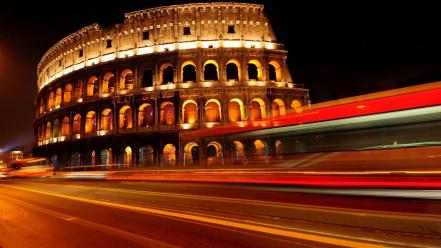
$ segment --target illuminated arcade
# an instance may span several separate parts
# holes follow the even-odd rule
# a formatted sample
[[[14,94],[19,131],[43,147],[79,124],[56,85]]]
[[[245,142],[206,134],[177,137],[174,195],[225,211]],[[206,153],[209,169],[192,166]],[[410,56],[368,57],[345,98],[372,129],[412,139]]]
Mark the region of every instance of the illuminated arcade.
[[[181,132],[207,129],[226,124],[244,125],[247,121],[259,122],[263,119],[283,116],[289,113],[300,111],[309,101],[308,90],[293,82],[286,63],[287,53],[282,44],[278,43],[261,5],[240,3],[201,3],[168,6],[142,10],[125,14],[124,22],[105,29],[97,24],[92,24],[62,39],[45,53],[38,66],[38,94],[36,100],[36,118],[34,124],[35,144],[34,155],[48,157],[53,164],[59,167],[120,164],[126,167],[141,166],[165,166],[198,164],[202,160],[212,164],[222,164],[224,157],[252,155],[259,155],[281,146],[275,141],[271,143],[255,140],[246,144],[239,141],[231,141],[228,145],[215,141],[202,142],[198,137],[181,138]]]

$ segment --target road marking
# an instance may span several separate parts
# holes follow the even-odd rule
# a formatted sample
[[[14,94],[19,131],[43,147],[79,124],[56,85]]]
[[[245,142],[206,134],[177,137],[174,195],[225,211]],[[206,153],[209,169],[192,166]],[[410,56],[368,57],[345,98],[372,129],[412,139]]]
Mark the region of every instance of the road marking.
[[[318,206],[303,204],[297,204],[278,202],[273,202],[257,200],[223,197],[203,196],[199,195],[183,194],[169,193],[153,191],[144,191],[123,189],[108,187],[95,187],[79,185],[60,185],[64,187],[79,188],[83,188],[91,190],[97,190],[122,193],[127,193],[154,196],[161,196],[175,198],[199,200],[220,202],[238,204],[246,204],[290,209],[299,210],[314,211],[312,209],[333,214],[341,214],[357,216],[363,215],[356,209],[334,207]],[[441,215],[419,214],[414,214],[384,211],[363,210],[363,212],[375,217],[388,218],[397,218],[411,220],[420,220],[437,221],[441,222]],[[26,182],[27,184],[46,185],[52,185],[52,184],[33,182]],[[309,193],[315,193],[312,189]],[[437,193],[441,194],[441,191]]]
[[[370,248],[385,247],[384,245],[343,239],[298,232],[289,230],[277,229],[272,227],[255,225],[232,221],[230,220],[225,220],[201,216],[184,213],[174,212],[156,209],[138,206],[129,205],[98,200],[89,199],[76,196],[71,196],[38,190],[7,185],[2,185],[0,186],[42,194],[68,199],[92,204],[133,211],[178,218],[187,220],[196,221],[223,226],[232,227],[262,233],[290,238],[299,239],[347,247],[359,247]]]
[[[172,248],[176,248],[176,246],[157,240],[116,228],[106,225],[84,219],[69,215],[56,211],[44,208],[34,204],[9,196],[3,194],[0,196],[17,202],[23,206],[27,207],[41,213],[69,222],[81,225],[85,227],[118,237],[127,240],[137,243],[141,245],[151,247]],[[5,187],[11,187],[10,185]]]

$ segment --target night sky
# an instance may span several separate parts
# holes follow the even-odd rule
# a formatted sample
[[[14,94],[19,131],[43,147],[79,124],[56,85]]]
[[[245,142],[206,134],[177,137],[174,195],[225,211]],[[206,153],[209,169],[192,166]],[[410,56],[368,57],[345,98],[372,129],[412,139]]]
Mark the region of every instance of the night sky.
[[[351,4],[345,3],[294,2],[287,6],[287,0],[262,0],[253,2],[265,4],[265,9],[279,42],[284,43],[288,52],[288,63],[294,80],[311,90],[311,98],[313,103],[441,79],[441,19],[437,7],[425,5],[416,6],[411,4],[404,6],[401,0],[400,5],[357,1]],[[123,13],[150,7],[189,2],[181,1],[125,0],[118,4],[113,0],[90,5],[90,1],[77,0],[41,3],[35,0],[32,7],[22,2],[2,4],[0,14],[0,150],[32,143],[32,126],[35,110],[34,101],[37,89],[36,84],[36,67],[43,53],[62,38],[79,29],[96,22],[106,27],[123,21]]]

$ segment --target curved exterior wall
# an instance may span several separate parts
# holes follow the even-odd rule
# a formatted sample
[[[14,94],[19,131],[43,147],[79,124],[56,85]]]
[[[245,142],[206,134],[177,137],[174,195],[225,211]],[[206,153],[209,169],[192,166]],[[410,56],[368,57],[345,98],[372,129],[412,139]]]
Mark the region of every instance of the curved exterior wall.
[[[236,3],[202,3],[162,7],[127,13],[123,24],[104,29],[94,24],[64,38],[45,53],[38,66],[38,90],[35,126],[35,155],[50,157],[53,163],[62,166],[93,165],[113,163],[120,163],[130,166],[134,164],[157,165],[188,164],[188,156],[212,157],[213,149],[218,157],[222,144],[202,144],[196,136],[194,140],[181,140],[178,133],[182,130],[208,128],[228,122],[241,122],[285,114],[308,102],[308,91],[293,83],[286,64],[286,51],[277,42],[261,5]],[[194,147],[201,147],[201,152],[197,151]]]

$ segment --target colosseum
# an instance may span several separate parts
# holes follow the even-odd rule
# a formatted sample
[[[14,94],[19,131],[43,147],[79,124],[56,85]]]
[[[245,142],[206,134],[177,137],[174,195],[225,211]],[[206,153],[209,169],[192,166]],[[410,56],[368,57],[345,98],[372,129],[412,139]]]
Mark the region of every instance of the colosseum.
[[[44,54],[37,67],[38,89],[34,127],[35,140],[34,155],[47,157],[59,170],[78,167],[117,165],[125,167],[195,165],[207,161],[213,164],[224,163],[224,159],[234,154],[251,155],[276,149],[277,142],[256,140],[246,143],[235,141],[230,144],[221,140],[203,140],[197,137],[183,138],[182,133],[197,129],[208,129],[218,125],[231,124],[243,125],[247,123],[284,115],[292,111],[296,111],[309,101],[309,91],[293,82],[286,62],[287,52],[282,44],[278,43],[262,5],[244,3],[222,2],[175,5],[153,8],[126,13],[123,23],[104,28],[97,24],[93,24],[67,36],[58,42]]]

